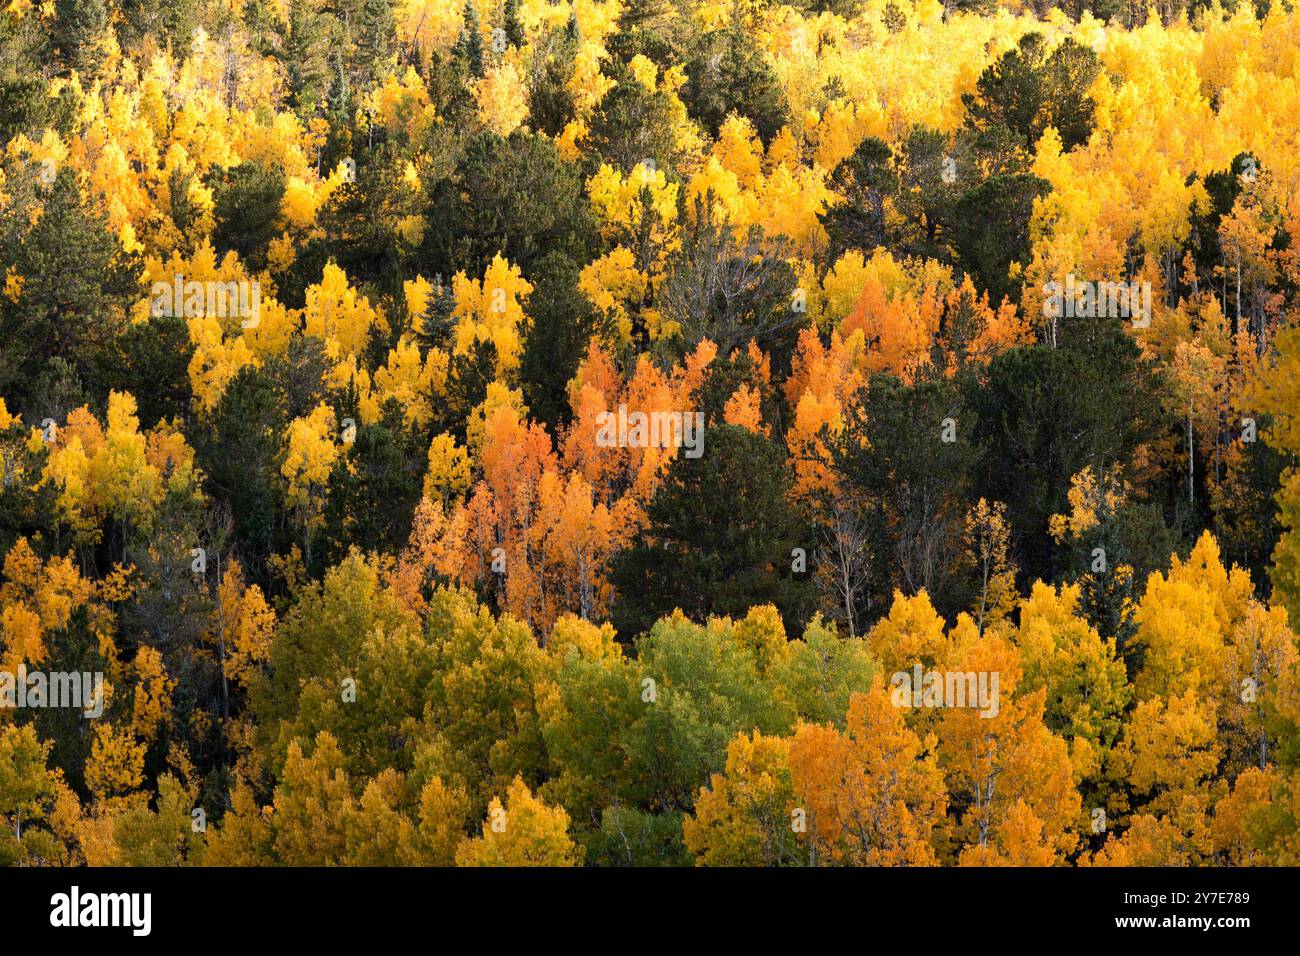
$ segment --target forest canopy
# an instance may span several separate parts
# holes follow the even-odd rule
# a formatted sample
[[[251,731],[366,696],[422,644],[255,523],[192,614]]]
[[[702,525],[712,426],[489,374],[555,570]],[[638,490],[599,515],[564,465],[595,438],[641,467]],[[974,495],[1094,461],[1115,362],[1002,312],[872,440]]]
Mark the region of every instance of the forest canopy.
[[[8,865],[1076,866],[1300,865],[1300,11],[1293,2],[898,0],[6,0],[0,10],[0,863]]]

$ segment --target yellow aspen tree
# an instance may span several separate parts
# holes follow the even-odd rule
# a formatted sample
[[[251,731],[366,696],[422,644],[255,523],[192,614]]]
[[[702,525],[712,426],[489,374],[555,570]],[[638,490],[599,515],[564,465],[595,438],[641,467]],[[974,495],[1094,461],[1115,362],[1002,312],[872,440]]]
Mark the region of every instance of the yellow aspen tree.
[[[117,727],[105,721],[96,724],[85,770],[86,784],[97,803],[107,807],[119,806],[130,795],[139,789],[144,781],[145,746],[127,729]]]
[[[465,840],[456,850],[455,861],[457,866],[535,866],[568,867],[580,865],[583,853],[568,835],[569,817],[564,809],[550,807],[534,796],[521,778],[517,777],[510,785],[504,804],[498,796],[492,799],[480,836]]]
[[[915,664],[929,669],[939,665],[951,654],[951,642],[945,633],[944,622],[935,610],[927,593],[923,590],[910,598],[895,590],[889,613],[875,625],[868,636],[869,647],[886,672],[910,671]]]
[[[353,810],[354,802],[340,749],[335,738],[326,731],[321,731],[315,739],[310,755],[305,755],[297,739],[289,743],[283,775],[275,790],[273,801],[274,813],[271,818],[275,859],[283,864],[310,866],[341,865],[346,858],[346,838],[345,821]]]
[[[230,559],[224,569],[213,614],[213,629],[225,677],[247,688],[262,665],[269,660],[271,643],[277,618],[258,585],[245,585],[242,569],[238,561]]]
[[[281,468],[281,474],[287,481],[286,500],[296,512],[305,555],[310,562],[312,533],[321,520],[325,490],[330,475],[342,451],[341,446],[336,440],[336,421],[334,411],[322,402],[307,417],[295,419],[289,426],[286,456]]]
[[[1010,530],[1005,518],[1006,508],[1001,502],[990,503],[981,497],[966,517],[964,535],[967,556],[974,567],[980,593],[972,609],[977,628],[982,633],[987,625],[995,623],[1007,617],[1014,608],[1017,596],[1015,581],[1016,570],[1009,557]]]
[[[152,647],[143,644],[137,651],[133,666],[136,682],[133,692],[131,719],[131,732],[146,744],[152,743],[161,729],[171,721],[171,697],[177,682],[168,674],[161,654]]]
[[[454,436],[440,433],[434,437],[428,450],[428,468],[424,481],[424,494],[428,499],[439,501],[444,510],[469,489],[471,482],[469,457],[465,449],[456,443]]]
[[[510,264],[499,254],[495,254],[481,281],[472,279],[460,271],[453,276],[452,287],[456,303],[453,313],[455,321],[455,354],[464,355],[476,342],[490,342],[496,348],[499,373],[510,373],[517,368],[522,345],[520,332],[524,319],[524,304],[534,287],[524,279],[518,267]]]
[[[794,817],[795,799],[788,762],[789,744],[784,738],[765,736],[756,730],[753,735],[739,734],[728,744],[724,771],[712,774],[708,787],[702,788],[695,804],[695,813],[683,819],[684,842],[698,866],[776,866],[797,864],[800,850],[796,843]]]
[[[923,740],[906,725],[901,708],[894,706],[884,681],[878,675],[868,692],[852,695],[844,733],[825,726],[801,725],[790,742],[789,759],[797,807],[805,811],[809,862],[873,866],[936,865],[936,845],[944,826],[947,798],[932,736]]]
[[[325,266],[320,283],[308,287],[305,294],[304,330],[307,335],[318,338],[324,342],[331,358],[337,361],[360,354],[367,344],[372,329],[377,326],[386,327],[381,313],[374,308],[366,297],[353,288],[344,270],[331,262]]]
[[[1043,722],[1046,690],[1018,693],[1022,672],[1018,651],[1001,637],[986,635],[946,662],[941,674],[986,681],[990,690],[998,680],[989,707],[972,706],[947,699],[938,722],[939,752],[953,802],[966,808],[957,822],[955,833],[964,850],[989,847],[1019,801],[1027,805],[1041,825],[1041,841],[1058,863],[1077,845],[1076,827],[1083,811],[1065,739],[1052,734]]]

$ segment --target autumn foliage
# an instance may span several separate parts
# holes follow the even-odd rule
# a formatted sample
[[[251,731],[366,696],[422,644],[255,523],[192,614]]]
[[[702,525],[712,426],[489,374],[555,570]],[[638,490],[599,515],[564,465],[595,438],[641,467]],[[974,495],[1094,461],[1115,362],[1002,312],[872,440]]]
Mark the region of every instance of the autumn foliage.
[[[6,865],[807,866],[1297,865],[1300,858],[1300,14],[1292,0],[1131,7],[885,0],[456,0],[248,3],[12,0],[0,12],[0,859]],[[1145,290],[1146,314],[1053,310],[1050,289],[1067,280]],[[84,709],[27,699],[29,676],[77,673],[103,682]]]

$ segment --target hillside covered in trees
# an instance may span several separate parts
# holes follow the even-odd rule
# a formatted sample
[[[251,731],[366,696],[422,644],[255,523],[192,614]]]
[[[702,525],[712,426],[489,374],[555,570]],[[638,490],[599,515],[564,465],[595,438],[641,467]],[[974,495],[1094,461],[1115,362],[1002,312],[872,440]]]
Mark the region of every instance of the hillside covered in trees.
[[[1009,0],[5,0],[0,10],[0,863],[12,865],[1300,865],[1300,11],[1291,0],[1034,3]]]

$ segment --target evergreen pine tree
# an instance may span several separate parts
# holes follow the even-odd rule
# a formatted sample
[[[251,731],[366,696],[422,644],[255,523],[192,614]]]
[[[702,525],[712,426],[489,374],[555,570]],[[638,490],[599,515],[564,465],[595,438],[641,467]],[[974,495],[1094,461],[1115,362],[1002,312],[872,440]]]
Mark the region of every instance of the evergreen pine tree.
[[[463,27],[453,48],[453,58],[471,77],[480,78],[484,76],[484,53],[478,15],[472,0],[467,0],[465,7]]]

